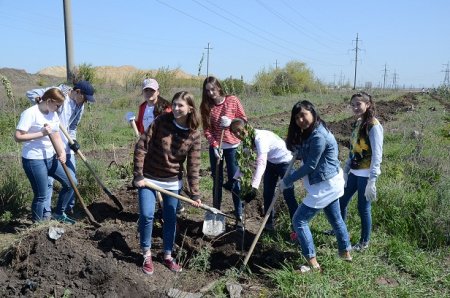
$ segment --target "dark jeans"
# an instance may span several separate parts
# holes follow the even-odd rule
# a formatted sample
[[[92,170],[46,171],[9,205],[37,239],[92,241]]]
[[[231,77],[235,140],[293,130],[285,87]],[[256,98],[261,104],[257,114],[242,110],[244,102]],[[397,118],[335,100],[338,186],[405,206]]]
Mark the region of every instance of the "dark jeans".
[[[266,213],[273,199],[274,199],[275,189],[279,178],[283,178],[283,177],[289,166],[289,163],[285,163],[275,164],[268,162],[264,174],[263,182],[264,184],[263,196],[264,200],[264,212]],[[298,207],[298,204],[295,198],[294,189],[294,184],[292,187],[288,188],[283,191],[283,195],[286,203],[288,207],[291,220],[292,220],[294,214]],[[273,208],[270,216],[269,217],[266,226],[273,226],[274,209]]]
[[[48,177],[48,185],[47,198],[44,204],[44,208],[43,215],[44,218],[50,218],[52,212],[51,207],[51,203],[53,191],[53,187],[54,179],[53,177]],[[66,154],[66,165],[70,172],[73,180],[77,182],[76,173],[76,162],[75,155],[73,154]],[[75,204],[75,197],[73,192],[72,195],[68,204],[67,205],[65,212],[72,210]]]
[[[237,172],[238,168],[236,157],[237,148],[223,149],[223,158],[219,164],[219,172],[218,185],[215,185],[216,180],[215,176],[216,172],[216,163],[217,159],[214,153],[214,149],[210,145],[209,151],[210,163],[212,174],[214,180],[213,189],[213,198],[215,194],[215,188],[218,187],[218,199],[219,205],[214,207],[220,209],[222,198],[222,186],[224,182],[223,172],[224,160],[225,160],[227,171],[227,179],[229,180],[233,179],[235,173]],[[235,210],[235,216],[239,219],[242,215],[242,203],[240,199],[240,183],[238,182],[233,185],[232,191],[232,197]]]
[[[344,195],[339,199],[342,218],[346,220],[348,204],[349,204],[353,196],[356,191],[358,192],[358,199],[357,203],[358,211],[361,221],[361,233],[360,242],[368,243],[370,239],[372,223],[371,214],[371,202],[366,199],[365,194],[365,189],[367,185],[368,179],[367,177],[362,177],[349,173],[348,177],[347,184],[344,190]]]

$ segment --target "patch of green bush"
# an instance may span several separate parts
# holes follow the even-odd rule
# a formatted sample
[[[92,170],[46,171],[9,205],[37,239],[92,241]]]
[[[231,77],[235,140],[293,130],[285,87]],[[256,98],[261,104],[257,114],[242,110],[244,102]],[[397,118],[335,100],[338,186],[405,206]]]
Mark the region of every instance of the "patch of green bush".
[[[19,173],[15,171],[7,171],[0,181],[0,222],[7,222],[22,215],[25,211],[28,204],[27,198],[30,190],[25,189],[22,182],[23,178],[24,177],[20,177]]]

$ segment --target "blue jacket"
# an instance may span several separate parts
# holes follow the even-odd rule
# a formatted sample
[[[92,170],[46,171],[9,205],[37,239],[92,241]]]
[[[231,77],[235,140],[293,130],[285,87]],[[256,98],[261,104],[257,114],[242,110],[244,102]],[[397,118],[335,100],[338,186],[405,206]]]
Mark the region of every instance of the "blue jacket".
[[[302,166],[284,179],[285,185],[290,185],[294,182],[308,175],[310,185],[311,184],[315,184],[330,179],[339,173],[340,163],[338,159],[338,146],[336,141],[334,135],[321,124],[316,128],[315,128],[309,137],[296,147],[297,151],[297,159],[301,159],[303,162]]]

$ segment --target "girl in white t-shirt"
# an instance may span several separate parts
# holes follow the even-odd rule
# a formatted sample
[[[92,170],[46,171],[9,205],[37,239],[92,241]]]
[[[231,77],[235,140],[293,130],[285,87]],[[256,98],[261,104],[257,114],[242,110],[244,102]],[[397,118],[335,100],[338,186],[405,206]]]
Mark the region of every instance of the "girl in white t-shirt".
[[[36,98],[37,104],[27,109],[22,113],[18,124],[16,128],[15,139],[18,142],[23,142],[22,157],[22,161],[23,167],[32,187],[34,195],[32,206],[32,220],[36,222],[49,219],[43,217],[43,211],[47,199],[48,185],[48,175],[61,182],[62,188],[59,194],[58,202],[56,210],[54,214],[55,219],[65,222],[75,223],[66,216],[64,211],[68,202],[73,194],[73,190],[61,164],[66,162],[66,155],[63,142],[59,133],[59,118],[56,112],[59,107],[64,103],[65,98],[62,92],[57,88],[51,88],[44,93],[42,97]],[[54,148],[49,137],[51,133],[56,144]],[[58,155],[54,154],[56,149]]]

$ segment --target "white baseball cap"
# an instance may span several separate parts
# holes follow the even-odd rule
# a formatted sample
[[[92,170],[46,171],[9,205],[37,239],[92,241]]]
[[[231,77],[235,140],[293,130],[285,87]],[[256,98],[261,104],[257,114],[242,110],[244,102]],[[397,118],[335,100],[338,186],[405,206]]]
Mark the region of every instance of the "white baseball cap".
[[[159,89],[159,85],[157,81],[155,79],[151,79],[152,78],[148,79],[144,79],[142,86],[142,88],[143,90],[149,88],[150,88],[156,91],[157,90]]]

